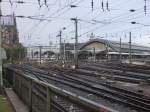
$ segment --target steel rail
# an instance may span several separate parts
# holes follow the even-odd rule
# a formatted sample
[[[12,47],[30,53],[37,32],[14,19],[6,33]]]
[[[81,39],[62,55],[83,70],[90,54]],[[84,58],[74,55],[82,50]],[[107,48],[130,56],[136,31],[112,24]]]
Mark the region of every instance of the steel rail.
[[[139,109],[141,109],[145,111],[149,111],[149,105],[147,105],[144,103],[140,102],[136,100],[134,100],[126,96],[126,97],[123,98],[127,98],[127,99],[125,100],[123,101],[122,101],[118,99],[112,98],[108,95],[106,95],[106,94],[105,95],[101,93],[100,92],[95,90],[96,91],[89,89],[86,88],[86,89],[82,87],[79,87],[79,84],[78,86],[72,83],[71,84],[72,80],[71,81],[70,83],[66,82],[69,81],[70,80],[66,79],[67,81],[62,80],[64,81],[62,81],[60,78],[59,80],[57,76],[57,78],[52,77],[54,78],[50,77],[46,77],[40,74],[38,74],[38,76],[43,77],[47,79],[57,81],[57,82],[65,84],[75,88],[81,89],[85,91],[95,93],[93,94],[100,95],[102,97],[104,97],[108,99],[113,99],[113,100],[118,102],[118,101],[123,103],[126,104],[130,105],[131,106],[135,107]],[[112,92],[109,91],[109,93],[119,95],[120,94]],[[108,90],[107,92],[105,89],[105,93],[107,93],[108,93]],[[138,105],[138,104],[142,105],[142,107]],[[101,89],[101,91],[103,91],[104,93],[104,90]],[[124,95],[120,95],[122,98],[123,96]],[[130,101],[131,102],[132,100],[132,103],[130,103],[129,102]],[[127,100],[128,98],[128,100],[129,100],[128,102]],[[93,86],[92,89],[94,88]],[[134,103],[136,104],[131,104]],[[100,88],[98,89],[100,90]]]

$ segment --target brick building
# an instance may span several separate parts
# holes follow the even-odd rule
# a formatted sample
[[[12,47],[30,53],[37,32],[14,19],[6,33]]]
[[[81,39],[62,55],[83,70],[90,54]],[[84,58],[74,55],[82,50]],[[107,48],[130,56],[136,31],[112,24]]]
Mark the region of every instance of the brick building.
[[[17,30],[16,19],[14,15],[9,15],[11,16],[2,16],[1,19],[1,24],[2,32],[1,30],[2,35],[1,33],[2,37],[2,45],[5,49],[5,47],[10,47],[17,43],[19,43],[18,32]]]

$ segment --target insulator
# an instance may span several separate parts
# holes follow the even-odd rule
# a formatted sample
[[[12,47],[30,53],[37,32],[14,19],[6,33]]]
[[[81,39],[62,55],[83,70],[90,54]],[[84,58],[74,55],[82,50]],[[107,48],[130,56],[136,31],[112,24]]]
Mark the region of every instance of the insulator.
[[[17,3],[22,4],[26,2],[23,1],[17,1]]]
[[[101,3],[101,7],[104,12],[104,5],[103,0]]]
[[[45,6],[48,7],[47,2],[47,0],[44,0]]]
[[[92,0],[91,3],[92,11],[93,13],[94,5],[94,1]]]
[[[108,0],[106,4],[107,10],[108,11],[110,11],[109,6]]]
[[[128,10],[131,12],[135,12],[137,10],[133,9]]]
[[[9,0],[10,5],[12,6],[13,4],[11,0]],[[1,2],[3,0],[0,1]]]
[[[148,1],[144,0],[145,2],[144,11],[146,16],[147,10],[147,2]]]
[[[39,7],[41,7],[40,0],[38,0]]]
[[[146,6],[144,6],[144,11],[146,16]]]
[[[71,9],[72,8],[78,7],[75,5],[70,5]]]

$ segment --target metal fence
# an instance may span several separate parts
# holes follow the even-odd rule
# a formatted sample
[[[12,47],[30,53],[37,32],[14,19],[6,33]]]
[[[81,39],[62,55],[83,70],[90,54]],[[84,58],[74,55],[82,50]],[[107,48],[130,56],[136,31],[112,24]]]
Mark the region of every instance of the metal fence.
[[[107,111],[108,112],[112,112],[111,109],[109,109],[101,105],[95,103],[89,100],[77,95],[73,93],[71,93],[48,83],[42,82],[37,79],[30,76],[19,71],[16,71],[9,68],[5,68],[5,73],[7,80],[9,80],[10,83],[13,84],[13,88],[14,90],[24,103],[29,107],[30,111],[31,112],[105,112],[106,109]]]

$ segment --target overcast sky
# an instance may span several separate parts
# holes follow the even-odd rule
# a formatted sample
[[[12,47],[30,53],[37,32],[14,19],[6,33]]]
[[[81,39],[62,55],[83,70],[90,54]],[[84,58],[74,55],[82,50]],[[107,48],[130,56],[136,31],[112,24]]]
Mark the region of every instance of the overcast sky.
[[[44,5],[40,8],[38,4],[38,0],[23,0],[27,3],[19,4],[13,3],[12,7],[9,2],[9,0],[3,0],[2,7],[2,11],[3,15],[12,14],[14,11],[16,15],[31,16],[36,16],[36,18],[46,19],[48,20],[42,21],[29,19],[17,18],[17,25],[19,33],[20,42],[27,46],[32,45],[39,45],[37,44],[45,45],[49,45],[50,42],[54,43],[54,44],[59,42],[58,34],[60,29],[63,29],[64,26],[67,29],[63,31],[63,38],[68,42],[74,42],[73,38],[75,34],[74,33],[74,22],[69,19],[75,17],[81,20],[78,21],[78,26],[79,42],[83,42],[88,41],[90,33],[94,33],[97,38],[103,37],[106,39],[115,40],[119,41],[120,36],[124,42],[128,42],[129,38],[128,32],[132,31],[132,42],[147,46],[149,46],[150,40],[150,26],[150,12],[150,0],[147,0],[147,13],[145,16],[144,9],[144,0],[99,0],[94,0],[94,6],[92,12],[91,2],[92,0],[47,0],[48,7]],[[131,21],[135,21],[141,24],[135,25],[131,24]],[[79,7],[74,8],[70,8],[70,5],[76,5]],[[106,5],[107,1],[108,1],[108,7],[110,11],[107,10]],[[129,9],[134,9],[136,12],[130,12]],[[104,5],[104,12],[102,9],[102,1]],[[41,0],[41,4],[44,4],[45,0]]]

